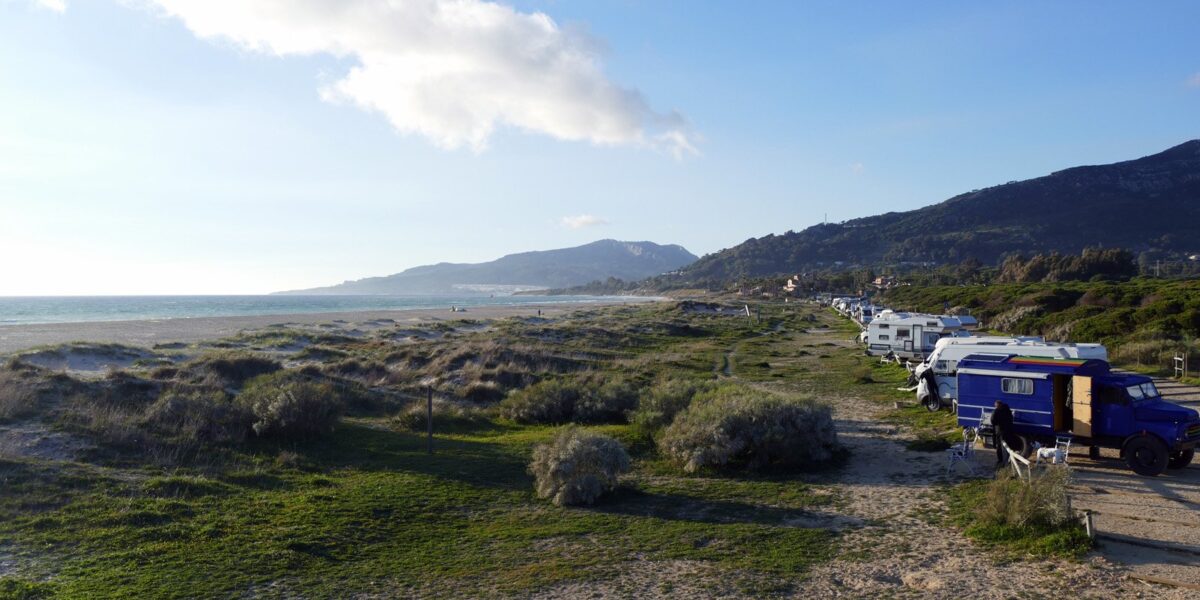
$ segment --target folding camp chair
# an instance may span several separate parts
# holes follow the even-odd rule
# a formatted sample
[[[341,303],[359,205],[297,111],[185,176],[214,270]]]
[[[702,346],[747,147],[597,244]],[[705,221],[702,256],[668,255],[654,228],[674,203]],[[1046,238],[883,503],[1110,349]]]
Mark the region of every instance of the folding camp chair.
[[[963,433],[963,441],[953,444],[947,451],[948,459],[946,471],[947,477],[951,472],[955,465],[961,463],[966,466],[968,472],[971,476],[975,476],[975,467],[973,458],[974,454],[974,447],[979,438],[978,430],[975,428],[964,428]]]

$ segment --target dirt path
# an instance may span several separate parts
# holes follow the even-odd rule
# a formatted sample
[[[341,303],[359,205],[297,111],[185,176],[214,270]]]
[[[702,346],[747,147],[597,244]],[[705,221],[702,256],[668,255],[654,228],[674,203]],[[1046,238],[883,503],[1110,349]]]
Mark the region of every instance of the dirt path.
[[[1193,464],[1183,470],[1170,470],[1157,477],[1143,477],[1132,473],[1118,457],[1118,451],[1105,449],[1099,460],[1089,460],[1085,449],[1071,454],[1073,504],[1077,509],[1094,511],[1099,538],[1099,550],[1105,557],[1128,566],[1133,576],[1148,580],[1174,584],[1179,590],[1189,590],[1193,597],[1200,597],[1200,466]]]
[[[1103,557],[1093,556],[1078,562],[1055,560],[1001,562],[995,553],[976,547],[956,530],[937,521],[946,509],[940,485],[945,483],[946,454],[917,452],[906,449],[901,429],[880,422],[886,409],[875,402],[848,396],[832,399],[840,439],[852,452],[851,463],[839,474],[836,483],[847,502],[843,509],[845,516],[861,519],[869,525],[843,534],[843,557],[815,568],[801,595],[824,597],[940,597],[1007,598],[1022,596],[1042,597],[1057,590],[1071,590],[1073,596],[1088,598],[1131,597],[1188,597],[1176,590],[1132,580]],[[832,333],[805,341],[831,342],[843,347],[851,344]],[[982,451],[976,454],[977,471],[986,474],[991,455]]]

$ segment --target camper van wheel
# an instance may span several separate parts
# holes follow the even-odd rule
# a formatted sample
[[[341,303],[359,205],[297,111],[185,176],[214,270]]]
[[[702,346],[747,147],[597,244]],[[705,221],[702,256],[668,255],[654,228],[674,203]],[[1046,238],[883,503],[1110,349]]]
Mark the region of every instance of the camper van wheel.
[[[1125,447],[1125,455],[1128,465],[1135,473],[1145,476],[1155,476],[1160,474],[1166,469],[1169,459],[1169,451],[1165,444],[1157,438],[1149,435],[1141,435],[1130,440]]]
[[[943,405],[942,399],[940,397],[937,393],[929,393],[924,398],[922,403],[929,412],[936,412],[940,411]]]
[[[1101,458],[1100,447],[1092,445],[1094,446],[1089,446],[1088,453],[1089,459],[1094,460],[1098,460]]]
[[[1172,454],[1168,462],[1168,468],[1175,469],[1180,469],[1184,468],[1191,463],[1195,453],[1195,449],[1186,449]]]

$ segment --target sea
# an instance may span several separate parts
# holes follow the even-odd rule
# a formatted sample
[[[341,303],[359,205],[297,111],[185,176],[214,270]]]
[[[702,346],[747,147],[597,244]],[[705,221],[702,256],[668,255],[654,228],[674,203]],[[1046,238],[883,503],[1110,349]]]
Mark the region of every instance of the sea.
[[[406,309],[521,305],[610,302],[616,300],[647,300],[643,297],[509,295],[488,296],[476,294],[472,295],[370,296],[291,295],[183,296],[124,296],[0,297],[0,327],[25,324],[68,323],[210,317],[350,312]]]

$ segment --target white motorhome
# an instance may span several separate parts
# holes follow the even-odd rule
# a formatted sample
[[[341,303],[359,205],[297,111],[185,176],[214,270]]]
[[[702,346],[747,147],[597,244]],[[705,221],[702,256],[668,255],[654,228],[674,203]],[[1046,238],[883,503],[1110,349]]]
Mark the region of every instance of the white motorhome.
[[[962,327],[958,319],[950,316],[913,313],[884,310],[873,318],[866,330],[867,355],[884,356],[890,354],[903,359],[921,361],[934,349],[939,339],[949,337],[969,335]]]
[[[864,301],[858,305],[855,313],[854,320],[859,323],[860,326],[867,327],[874,317],[876,308],[871,303]]]
[[[1059,343],[1045,342],[1041,337],[960,337],[940,339],[926,361],[914,368],[914,376],[918,386],[917,393],[918,401],[934,412],[947,404],[955,404],[957,400],[957,365],[960,360],[969,354],[990,354],[1032,356],[1037,357],[1090,359],[1107,360],[1107,350],[1102,344],[1088,343]]]

